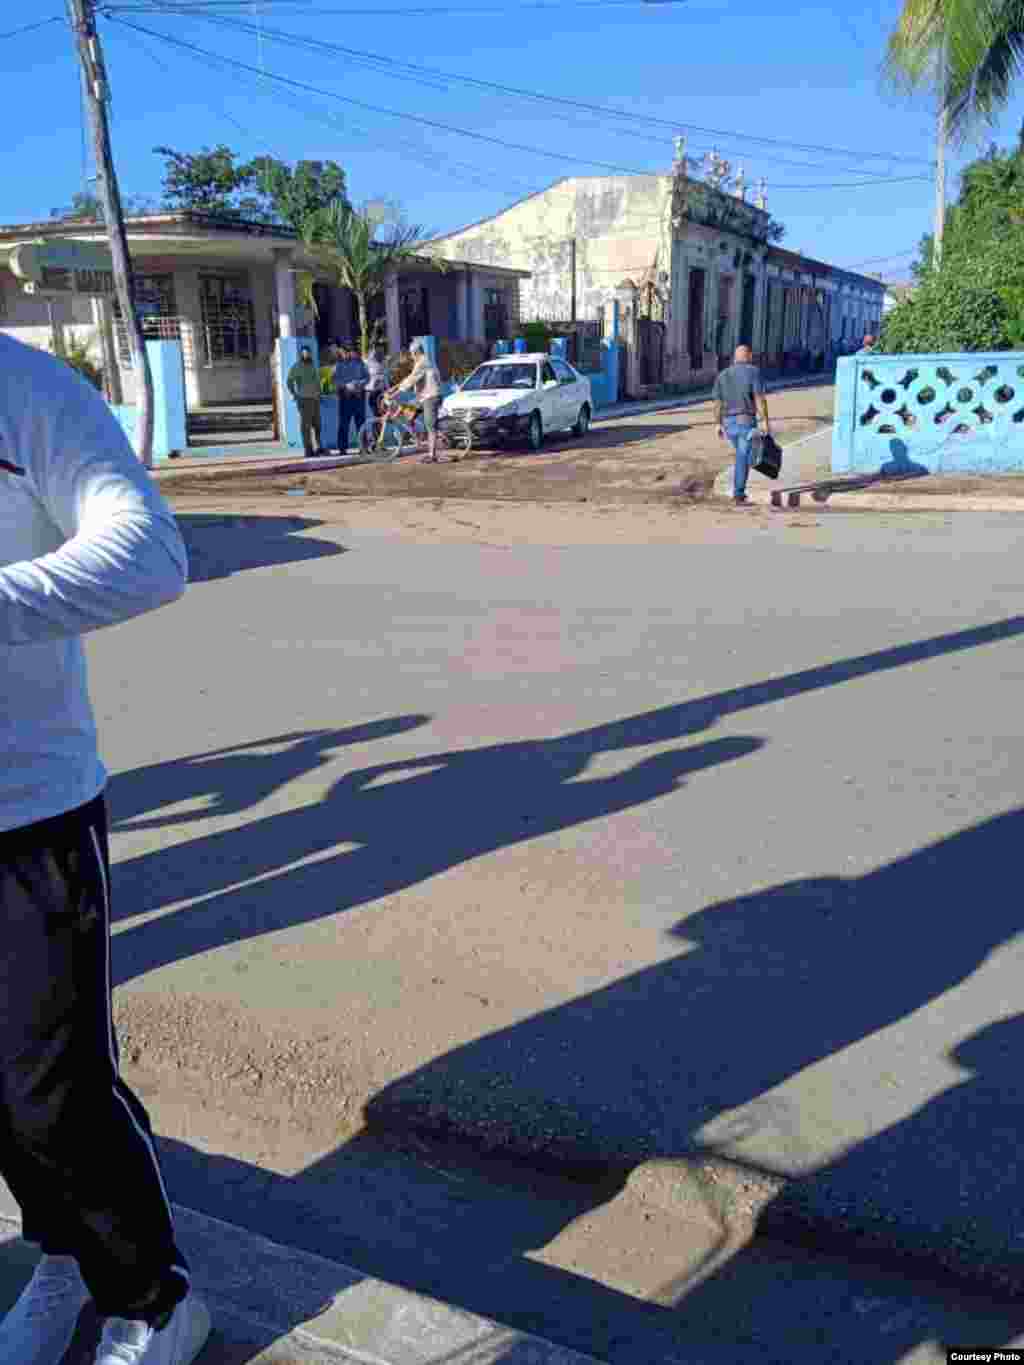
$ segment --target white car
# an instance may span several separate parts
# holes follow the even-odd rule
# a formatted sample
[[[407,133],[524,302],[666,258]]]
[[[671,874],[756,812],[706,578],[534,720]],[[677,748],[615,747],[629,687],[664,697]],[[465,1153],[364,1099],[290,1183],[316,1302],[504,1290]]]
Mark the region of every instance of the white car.
[[[443,402],[441,417],[469,424],[474,444],[484,446],[524,440],[532,451],[538,450],[547,434],[566,430],[583,437],[589,429],[593,410],[590,381],[562,359],[545,354],[513,354],[496,358],[481,365]]]

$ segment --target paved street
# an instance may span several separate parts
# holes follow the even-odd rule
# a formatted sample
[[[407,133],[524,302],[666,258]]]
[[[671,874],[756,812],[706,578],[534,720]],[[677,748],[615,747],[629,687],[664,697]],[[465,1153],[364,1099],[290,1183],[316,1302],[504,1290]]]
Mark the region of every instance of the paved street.
[[[1013,568],[1020,524],[1013,516],[713,515],[678,518],[678,544],[644,544],[605,522],[580,546],[414,543],[358,519],[282,527],[186,524],[202,570],[185,603],[92,641],[93,680],[112,780],[117,928],[114,962],[129,1073],[152,1105],[188,1203],[258,1221],[261,1195],[288,1187],[339,1231],[330,1186],[359,1147],[362,1110],[397,1131],[421,1130],[613,1181],[588,1207],[612,1203],[629,1172],[659,1209],[708,1193],[681,1159],[710,1154],[751,1172],[749,1199],[787,1229],[802,1219],[822,1246],[838,1222],[866,1248],[897,1245],[993,1283],[1022,1281],[1016,1002],[1022,961],[1011,886],[1021,828],[1018,709],[1024,586]],[[486,1253],[495,1263],[579,1232],[565,1263],[587,1266],[586,1218],[555,1208]],[[606,1276],[619,1292],[654,1293],[652,1261],[633,1288],[626,1258]],[[705,1208],[730,1217],[745,1196],[727,1181]],[[785,1176],[809,1176],[796,1195],[777,1192]],[[673,1301],[688,1302],[692,1256]]]

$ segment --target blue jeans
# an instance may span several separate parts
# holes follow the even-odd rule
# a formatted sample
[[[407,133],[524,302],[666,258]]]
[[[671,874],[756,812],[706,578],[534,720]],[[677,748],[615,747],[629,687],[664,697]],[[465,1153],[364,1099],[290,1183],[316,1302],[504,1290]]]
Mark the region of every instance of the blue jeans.
[[[724,425],[724,432],[733,445],[735,450],[734,497],[744,496],[751,463],[751,442],[756,429],[756,424],[753,419],[742,417],[726,417]]]

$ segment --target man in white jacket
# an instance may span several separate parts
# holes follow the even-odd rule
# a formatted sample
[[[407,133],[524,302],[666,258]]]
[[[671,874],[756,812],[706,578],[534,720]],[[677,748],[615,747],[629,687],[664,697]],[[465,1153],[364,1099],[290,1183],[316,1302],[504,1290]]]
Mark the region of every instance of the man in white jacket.
[[[91,1298],[105,1323],[95,1365],[191,1365],[209,1334],[208,1311],[190,1291],[189,1269],[176,1245],[172,1216],[146,1111],[121,1079],[111,1011],[109,870],[103,769],[87,689],[82,634],[144,613],[180,598],[187,583],[187,558],[175,520],[100,396],[62,362],[0,336],[0,676],[5,700],[0,715],[0,1068],[0,1171],[22,1208],[24,1237],[39,1244],[43,1254],[32,1280],[0,1326],[0,1365],[60,1365],[83,1305]]]

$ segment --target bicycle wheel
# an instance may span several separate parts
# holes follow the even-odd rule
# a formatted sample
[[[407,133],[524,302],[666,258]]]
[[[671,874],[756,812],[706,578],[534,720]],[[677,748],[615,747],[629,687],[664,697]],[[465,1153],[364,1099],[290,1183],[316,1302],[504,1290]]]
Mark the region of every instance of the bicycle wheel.
[[[366,459],[378,462],[389,462],[395,460],[402,452],[408,430],[401,424],[388,419],[372,418],[365,423],[360,432],[359,442],[362,455]]]

